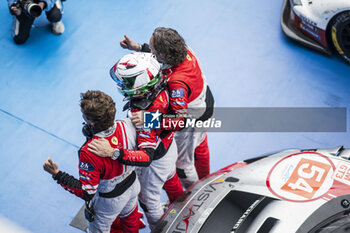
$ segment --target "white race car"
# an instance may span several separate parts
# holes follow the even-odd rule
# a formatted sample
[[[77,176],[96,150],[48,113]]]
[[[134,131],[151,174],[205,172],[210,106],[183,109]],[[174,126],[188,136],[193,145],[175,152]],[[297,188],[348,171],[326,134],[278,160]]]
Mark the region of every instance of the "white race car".
[[[329,54],[334,50],[343,58],[350,63],[350,0],[285,0],[282,11],[281,20],[282,31],[289,37],[305,45],[322,52]]]
[[[339,233],[350,232],[350,150],[342,147],[327,149],[295,150],[288,150],[236,163],[211,174],[199,181],[184,192],[167,210],[152,233],[220,233],[224,232],[239,233]]]

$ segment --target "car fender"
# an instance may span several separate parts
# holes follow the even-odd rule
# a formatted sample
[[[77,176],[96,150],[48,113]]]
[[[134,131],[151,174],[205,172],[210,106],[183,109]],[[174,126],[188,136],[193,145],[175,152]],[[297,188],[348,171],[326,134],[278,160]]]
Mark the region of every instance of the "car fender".
[[[327,29],[328,24],[333,17],[338,14],[345,11],[350,11],[350,1],[346,0],[302,0],[303,5],[295,5],[293,8],[295,13],[300,17],[306,22],[323,30]]]
[[[321,223],[330,222],[334,216],[346,214],[350,207],[350,196],[349,192],[350,182],[350,149],[346,149],[340,146],[334,148],[301,150],[297,149],[286,150],[242,161],[228,166],[202,179],[188,189],[173,203],[169,207],[152,233],[171,233],[220,232],[221,228],[225,227],[225,233],[229,229],[233,232],[243,232],[250,233],[263,232],[264,227],[276,228],[274,232],[309,232]]]

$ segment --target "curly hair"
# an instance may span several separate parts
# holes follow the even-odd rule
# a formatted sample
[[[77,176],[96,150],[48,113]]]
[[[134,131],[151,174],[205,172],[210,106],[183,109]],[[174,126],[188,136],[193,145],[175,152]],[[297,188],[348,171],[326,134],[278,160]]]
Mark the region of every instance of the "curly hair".
[[[115,104],[110,96],[100,91],[92,91],[90,90],[84,93],[81,93],[81,97],[80,106],[82,112],[88,120],[94,123],[93,128],[94,132],[98,132],[106,130],[114,124],[115,115],[116,111]]]
[[[162,61],[169,65],[174,66],[179,64],[185,60],[187,53],[187,47],[183,38],[179,34],[176,30],[170,28],[158,27],[153,33],[153,46],[157,54]]]

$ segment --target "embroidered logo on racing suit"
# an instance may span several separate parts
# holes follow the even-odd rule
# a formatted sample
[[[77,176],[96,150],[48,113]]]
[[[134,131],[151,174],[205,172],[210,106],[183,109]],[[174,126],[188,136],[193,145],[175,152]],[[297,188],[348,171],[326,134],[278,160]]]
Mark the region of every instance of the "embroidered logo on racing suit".
[[[89,171],[93,171],[94,169],[93,165],[89,163],[83,162],[80,161],[79,166],[81,170]]]
[[[138,133],[138,136],[143,137],[150,138],[150,135],[142,133]]]
[[[172,104],[175,105],[183,105],[181,106],[185,105],[185,102],[183,101],[173,101]]]
[[[82,175],[79,176],[80,178],[81,179],[89,181],[91,180],[91,177],[86,176]]]
[[[182,89],[176,89],[171,91],[170,96],[173,98],[184,97],[185,95],[185,93],[184,88],[180,88]]]
[[[114,136],[111,140],[111,141],[114,145],[118,145],[118,140],[116,136]]]

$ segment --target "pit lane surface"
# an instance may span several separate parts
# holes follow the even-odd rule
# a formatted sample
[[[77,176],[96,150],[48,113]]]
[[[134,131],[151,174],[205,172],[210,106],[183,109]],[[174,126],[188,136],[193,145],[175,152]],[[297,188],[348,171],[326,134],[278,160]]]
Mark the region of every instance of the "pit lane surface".
[[[51,156],[61,169],[77,176],[77,150],[84,140],[81,131],[82,118],[79,107],[80,93],[90,89],[104,91],[113,97],[117,105],[117,118],[124,117],[122,99],[109,75],[109,68],[128,51],[119,48],[119,41],[125,33],[137,42],[147,42],[155,27],[163,26],[176,28],[199,58],[218,107],[350,107],[350,66],[335,57],[328,57],[293,43],[284,36],[280,28],[280,13],[283,1],[277,0],[267,2],[250,0],[244,1],[198,1],[138,1],[120,2],[109,0],[99,1],[83,0],[69,1],[64,4],[63,21],[67,29],[62,36],[54,36],[43,23],[33,30],[26,44],[19,46],[14,44],[11,37],[11,18],[5,1],[0,2],[0,74],[0,145],[2,162],[0,166],[0,215],[29,231],[37,233],[64,232],[81,232],[68,225],[81,206],[83,202],[58,186],[41,167],[47,156]],[[234,162],[261,154],[286,148],[322,148],[342,145],[349,147],[350,133],[233,133],[210,133],[208,138],[211,154],[211,170],[214,171]],[[150,232],[147,228],[141,232]]]

